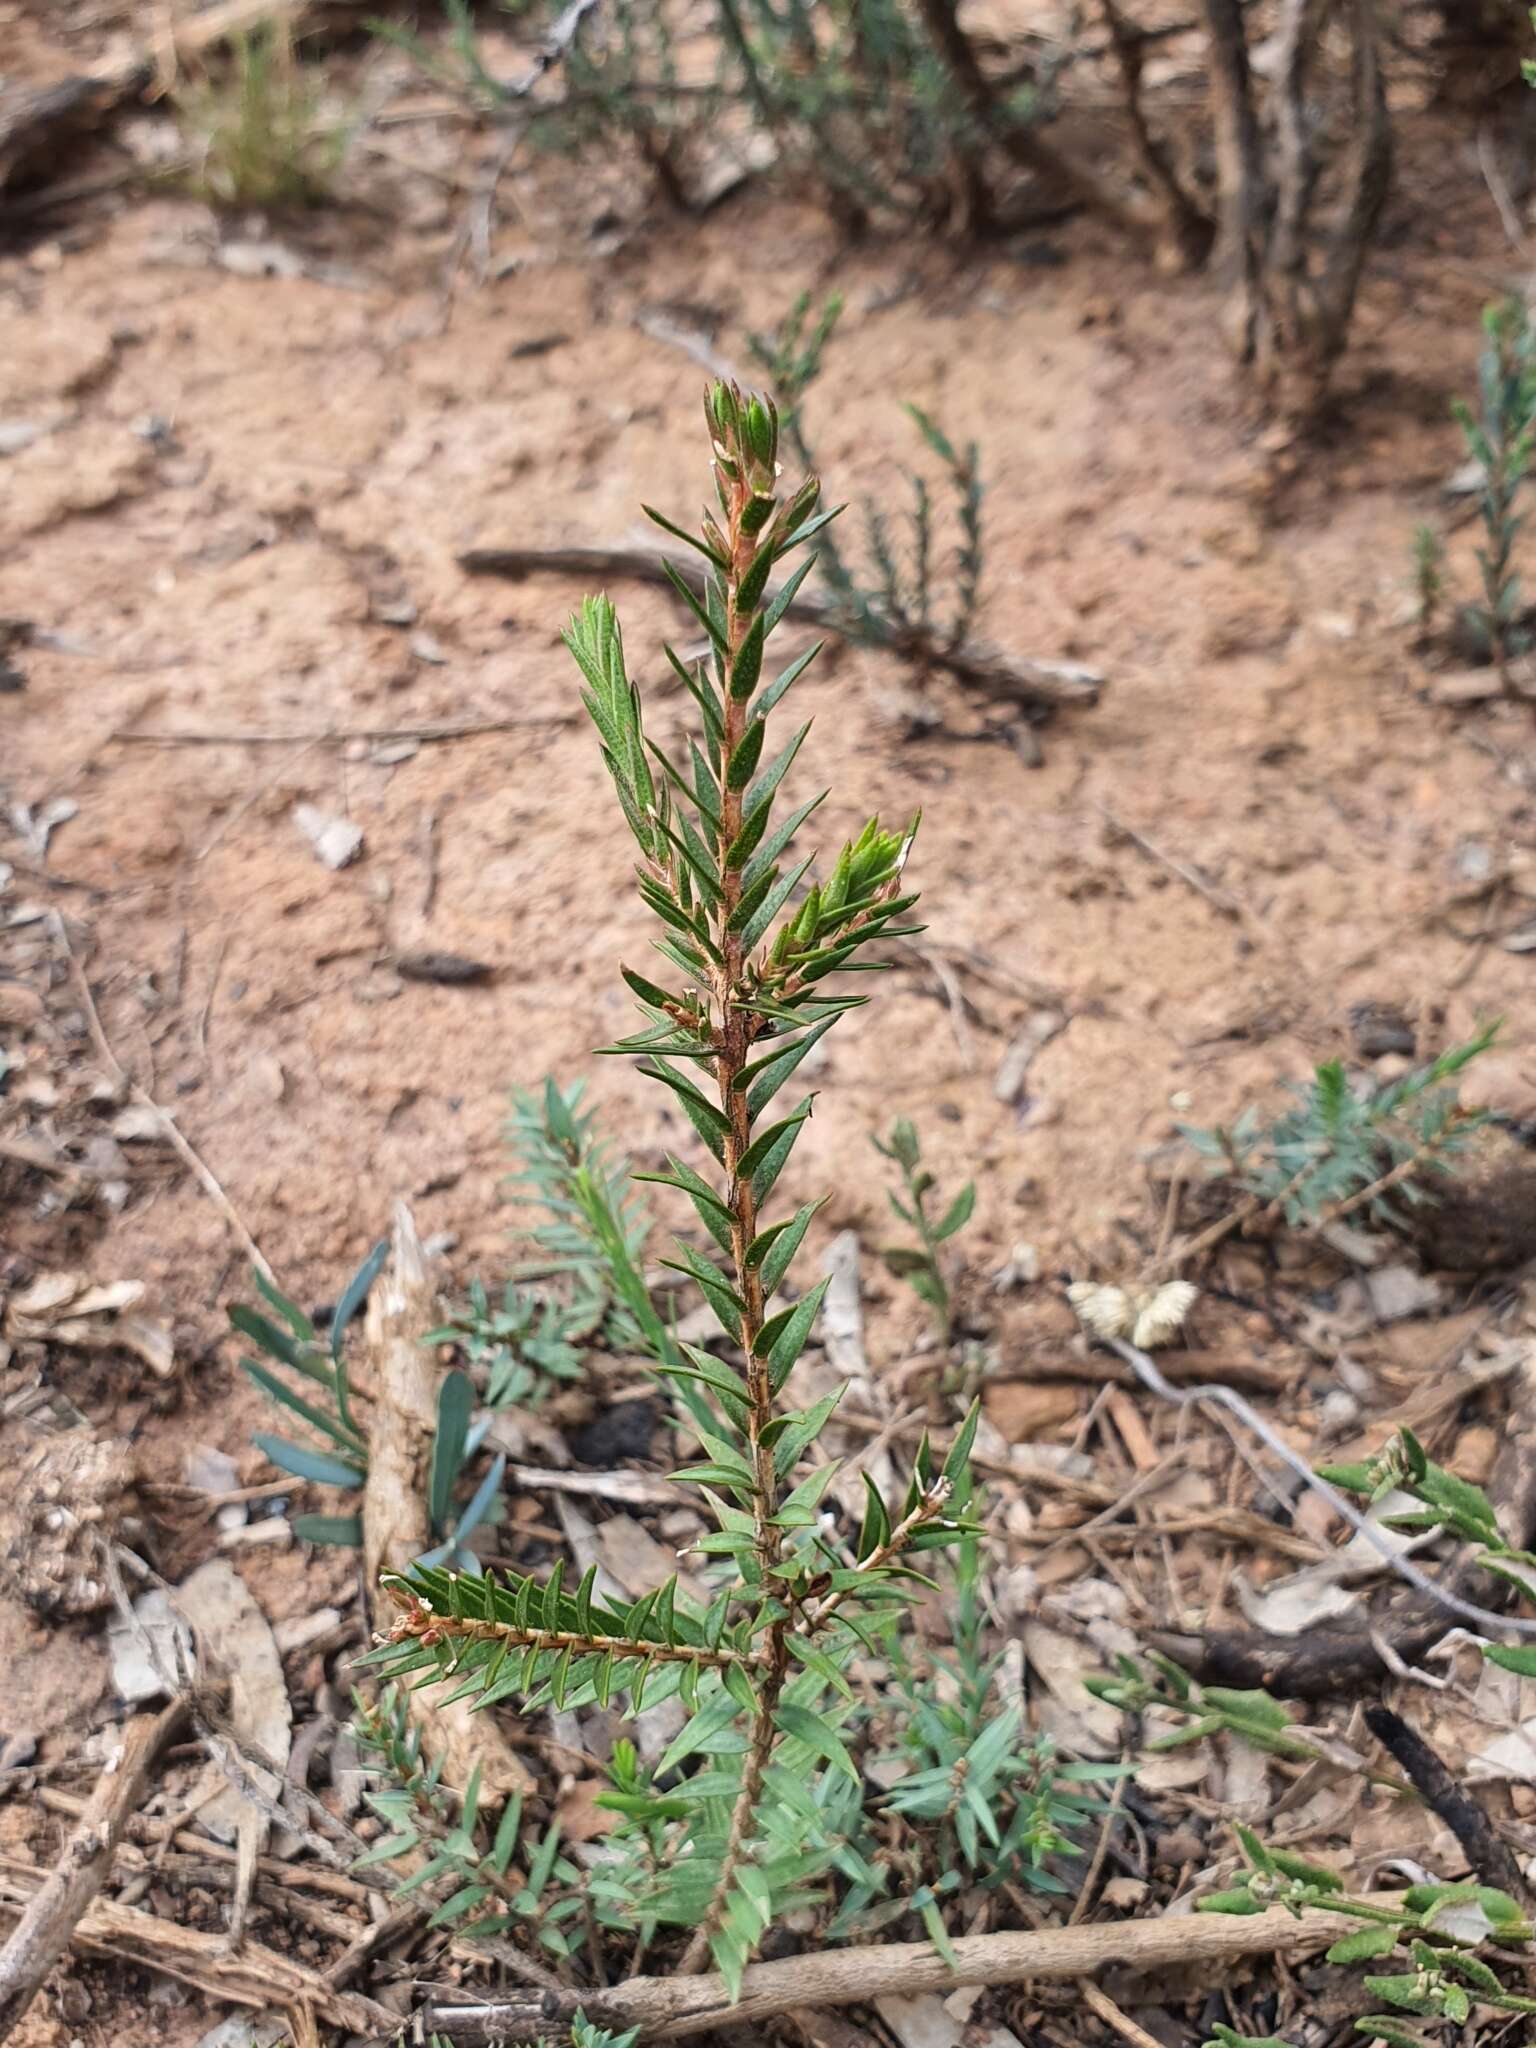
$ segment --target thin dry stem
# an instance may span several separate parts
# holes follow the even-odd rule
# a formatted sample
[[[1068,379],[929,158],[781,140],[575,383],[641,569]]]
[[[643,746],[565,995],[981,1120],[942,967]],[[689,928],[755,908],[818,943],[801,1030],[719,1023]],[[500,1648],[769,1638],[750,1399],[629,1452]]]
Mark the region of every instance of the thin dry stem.
[[[171,1112],[134,1081],[121,1064],[107,1036],[87,977],[69,938],[67,925],[61,914],[53,913],[50,921],[82,1001],[93,1042],[108,1071],[137,1106],[150,1110],[160,1120],[166,1139],[211,1198],[258,1270],[269,1280],[274,1277],[270,1265],[219,1181],[182,1131]]]
[[[1102,2021],[1134,2048],[1161,2048],[1156,2038],[1132,2019],[1105,1993],[1088,1978],[1079,1979],[1077,1990],[1085,2005]]]
[[[1314,1230],[1342,1220],[1412,1177],[1414,1173],[1440,1150],[1471,1112],[1458,1107],[1452,1113],[1445,1130],[1424,1141],[1411,1155],[1370,1185],[1353,1196],[1332,1206],[1308,1226]]]
[[[1308,1160],[1273,1198],[1267,1201],[1261,1195],[1251,1195],[1226,1215],[1185,1243],[1175,1245],[1165,1258],[1157,1261],[1152,1270],[1174,1269],[1218,1245],[1261,1213],[1266,1224],[1277,1222],[1283,1214],[1286,1201],[1310,1178],[1322,1161],[1321,1157]]]

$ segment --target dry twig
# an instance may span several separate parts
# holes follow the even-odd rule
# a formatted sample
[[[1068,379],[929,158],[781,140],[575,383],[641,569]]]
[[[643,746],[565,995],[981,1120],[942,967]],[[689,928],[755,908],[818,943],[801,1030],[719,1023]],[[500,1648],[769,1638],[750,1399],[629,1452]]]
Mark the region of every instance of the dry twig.
[[[275,2006],[297,2012],[307,2006],[333,2026],[386,2042],[398,2037],[400,2018],[368,1998],[333,1987],[321,1973],[248,1939],[239,1954],[230,1954],[224,1936],[197,1931],[115,1902],[98,1899],[89,1906],[70,1937],[70,1945],[87,1953],[113,1956],[136,1967],[157,1971],[193,1986],[215,2000],[261,2009]],[[10,1875],[0,1879],[0,1912],[24,1912],[34,1898],[33,1886]]]
[[[570,1471],[514,1465],[508,1468],[507,1479],[511,1485],[529,1491],[546,1491],[591,1497],[608,1503],[628,1506],[675,1507],[677,1499],[676,1488],[661,1479],[630,1470],[603,1472]]]
[[[1052,710],[1062,705],[1093,705],[1100,694],[1103,680],[1092,671],[1074,666],[1015,659],[973,640],[951,648],[936,634],[914,634],[880,622],[855,624],[835,601],[801,592],[784,614],[866,644],[878,632],[879,644],[919,664],[938,668],[998,699]],[[545,548],[481,547],[459,555],[459,566],[469,574],[502,576],[515,580],[535,574],[564,574],[596,580],[629,580],[671,590],[668,564],[700,595],[705,583],[690,561],[649,547],[591,548]]]
[[[537,2041],[569,2022],[578,2007],[599,2024],[614,2028],[639,2026],[645,2040],[668,2040],[706,2033],[726,2024],[739,2029],[797,2007],[820,2008],[967,1986],[1082,1978],[1112,1964],[1147,1970],[1180,1966],[1209,1967],[1245,1954],[1309,1954],[1358,1924],[1344,1916],[1320,1912],[1299,1920],[1279,1907],[1251,1917],[1187,1915],[974,1936],[955,1941],[953,1968],[926,1942],[821,1951],[747,1967],[737,2004],[718,1975],[635,1978],[606,1990],[564,1993],[539,2000],[429,2008],[423,2017],[426,2028],[460,2042]]]
[[[1498,1835],[1484,1808],[1458,1782],[1437,1752],[1396,1713],[1378,1702],[1365,1707],[1366,1725],[1401,1767],[1421,1797],[1448,1826],[1463,1849],[1474,1877],[1481,1883],[1508,1891],[1516,1899],[1530,1899],[1530,1890],[1510,1848]]]
[[[403,726],[366,728],[327,728],[319,730],[200,730],[172,731],[117,728],[107,736],[117,743],[165,747],[235,745],[243,746],[290,745],[310,746],[356,740],[379,742],[413,739],[427,745],[533,728],[560,729],[575,723],[573,718],[562,713]]]
[[[1514,1616],[1503,1616],[1462,1596],[1451,1587],[1437,1584],[1411,1560],[1393,1549],[1384,1531],[1348,1498],[1314,1472],[1309,1462],[1280,1437],[1248,1403],[1226,1386],[1211,1382],[1181,1390],[1166,1381],[1150,1355],[1119,1338],[1105,1337],[1098,1339],[1131,1365],[1147,1389],[1175,1406],[1186,1407],[1208,1403],[1229,1411],[1283,1464],[1377,1552],[1387,1570],[1440,1609],[1476,1625],[1480,1630],[1536,1637],[1536,1621]]]
[[[1224,917],[1245,922],[1247,914],[1239,901],[1213,884],[1196,869],[1178,859],[1121,819],[1104,804],[1095,800],[1095,807],[1110,827],[1122,835],[1155,863],[1165,868],[1207,901]]]
[[[1124,2013],[1113,2000],[1088,1978],[1079,1980],[1078,1991],[1085,2006],[1133,2048],[1163,2048],[1156,2038]]]

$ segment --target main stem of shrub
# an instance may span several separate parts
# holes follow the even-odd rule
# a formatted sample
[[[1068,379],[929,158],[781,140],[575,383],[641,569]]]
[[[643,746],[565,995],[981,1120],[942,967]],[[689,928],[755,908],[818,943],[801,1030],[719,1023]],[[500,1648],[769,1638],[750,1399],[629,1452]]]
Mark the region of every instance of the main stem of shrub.
[[[721,1039],[716,1065],[721,1105],[732,1127],[723,1141],[735,1286],[744,1306],[740,1334],[747,1375],[749,1449],[754,1474],[753,1513],[755,1549],[763,1597],[772,1597],[771,1567],[779,1560],[780,1533],[774,1525],[778,1489],[772,1445],[766,1434],[775,1412],[770,1363],[757,1349],[765,1315],[761,1274],[747,1256],[757,1232],[757,1205],[751,1176],[739,1169],[752,1137],[747,1091],[741,1077],[750,1057],[756,1019],[741,1001],[746,989],[744,939],[730,927],[743,890],[740,866],[723,872],[724,903],[719,914],[722,960],[714,978]],[[787,1614],[771,1622],[764,1645],[765,1665],[724,1856],[710,1905],[679,1966],[685,1974],[702,1970],[709,1960],[709,1941],[723,1912],[747,1842],[774,1739],[774,1718],[788,1670]],[[751,709],[728,685],[757,607],[741,604],[741,588],[756,555],[757,543],[742,521],[752,493],[745,474],[732,475],[716,465],[726,496],[729,568],[725,574],[727,652],[723,731],[717,767],[721,794],[721,846],[731,846],[743,824],[743,790],[730,788],[729,764],[746,731]]]

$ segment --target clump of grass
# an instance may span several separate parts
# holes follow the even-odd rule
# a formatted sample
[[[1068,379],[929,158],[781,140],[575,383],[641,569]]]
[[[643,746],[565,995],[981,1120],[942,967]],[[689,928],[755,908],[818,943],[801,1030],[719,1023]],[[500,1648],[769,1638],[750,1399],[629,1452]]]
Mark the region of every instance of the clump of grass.
[[[346,149],[351,125],[333,112],[324,80],[316,68],[302,62],[285,27],[268,22],[230,39],[227,65],[177,92],[176,111],[192,160],[190,181],[200,194],[217,205],[283,208],[320,204],[327,196]]]

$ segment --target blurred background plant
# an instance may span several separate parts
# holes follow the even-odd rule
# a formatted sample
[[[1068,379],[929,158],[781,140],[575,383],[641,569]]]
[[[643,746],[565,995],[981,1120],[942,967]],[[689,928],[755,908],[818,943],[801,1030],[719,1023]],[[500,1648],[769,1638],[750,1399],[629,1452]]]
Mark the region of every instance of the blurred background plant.
[[[282,209],[318,205],[328,197],[351,138],[356,120],[338,110],[323,68],[303,61],[285,24],[274,20],[232,36],[225,55],[212,59],[201,75],[178,82],[173,101],[192,165],[188,175],[195,188],[216,205]]]
[[[927,479],[915,469],[902,472],[910,502],[906,540],[895,537],[885,492],[868,491],[859,502],[865,561],[855,567],[832,529],[822,535],[821,569],[854,639],[905,651],[920,660],[936,651],[961,649],[973,631],[986,559],[978,446],[973,442],[960,454],[945,433],[918,406],[904,406],[927,448],[939,459],[951,497],[958,538],[942,585],[935,556],[933,491]],[[805,417],[805,399],[822,372],[826,350],[834,335],[845,303],[839,293],[830,294],[812,319],[812,295],[801,293],[772,333],[748,336],[753,355],[768,376],[781,413],[786,440],[807,467],[816,466]]]
[[[971,1219],[976,1195],[975,1181],[967,1182],[935,1218],[928,1207],[937,1185],[933,1175],[922,1163],[919,1136],[910,1119],[897,1119],[886,1138],[872,1137],[874,1149],[901,1169],[903,1196],[889,1190],[887,1198],[896,1217],[910,1229],[917,1241],[913,1246],[883,1246],[880,1255],[888,1271],[907,1283],[932,1312],[936,1341],[946,1351],[953,1335],[953,1296],[942,1247]]]
[[[1489,306],[1484,313],[1484,344],[1479,360],[1479,399],[1476,409],[1461,399],[1453,407],[1479,475],[1478,502],[1485,535],[1477,556],[1484,589],[1482,603],[1462,610],[1474,640],[1498,669],[1507,690],[1511,686],[1510,659],[1527,645],[1519,578],[1514,566],[1514,548],[1524,520],[1517,511],[1536,439],[1536,336],[1524,301],[1511,297]]]
[[[486,59],[469,0],[444,0],[447,34],[440,42],[386,19],[375,30],[410,52],[424,70],[494,118],[517,106],[536,142],[564,153],[619,147],[635,151],[669,205],[706,207],[734,174],[772,164],[779,180],[815,191],[846,233],[919,221],[980,229],[994,222],[995,200],[982,165],[983,139],[973,112],[913,10],[901,0],[712,0],[702,22],[671,0],[618,0],[562,43],[563,94],[524,109],[524,82],[497,76]],[[999,109],[1020,130],[1050,116],[1054,58],[1045,48],[999,89]],[[557,9],[545,25],[558,35]]]
[[[1378,1222],[1402,1224],[1403,1208],[1434,1200],[1434,1181],[1454,1175],[1471,1135],[1486,1119],[1484,1112],[1460,1103],[1457,1078],[1495,1042],[1500,1026],[1494,1020],[1463,1043],[1387,1082],[1353,1081],[1339,1058],[1318,1065],[1309,1083],[1292,1085],[1293,1107],[1269,1120],[1252,1104],[1228,1127],[1179,1126],[1211,1176],[1247,1191],[1249,1200],[1232,1214],[1241,1220],[1263,1208],[1293,1227],[1340,1219],[1362,1210]],[[1215,1230],[1237,1227],[1229,1218]]]

